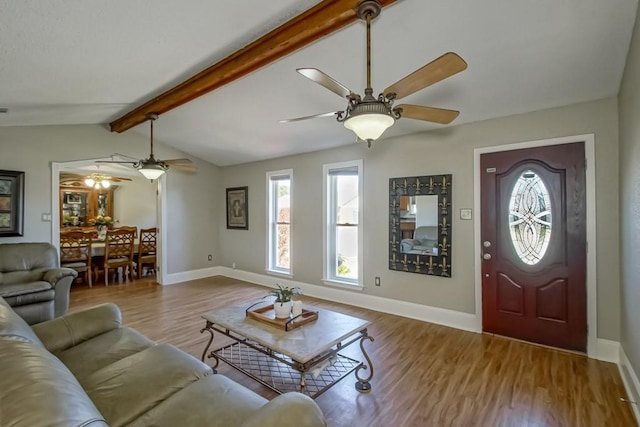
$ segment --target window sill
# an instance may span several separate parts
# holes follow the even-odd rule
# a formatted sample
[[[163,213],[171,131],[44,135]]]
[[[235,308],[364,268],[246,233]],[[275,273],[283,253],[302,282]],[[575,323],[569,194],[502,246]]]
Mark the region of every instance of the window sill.
[[[364,288],[364,286],[360,284],[356,283],[344,282],[334,280],[323,278],[323,280],[324,284],[329,286],[342,288],[346,289],[362,291]]]
[[[292,279],[295,276],[291,273],[287,273],[279,271],[273,270],[267,270],[269,269],[265,270],[267,274],[284,278]]]

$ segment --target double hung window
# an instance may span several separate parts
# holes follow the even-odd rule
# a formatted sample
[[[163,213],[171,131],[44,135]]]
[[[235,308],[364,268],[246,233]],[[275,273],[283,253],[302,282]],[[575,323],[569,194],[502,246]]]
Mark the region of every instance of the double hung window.
[[[323,170],[325,179],[324,190],[324,203],[326,232],[324,238],[325,255],[324,260],[324,277],[327,282],[362,287],[362,245],[363,239],[361,226],[362,222],[362,160],[354,161],[323,165]]]
[[[291,225],[292,218],[291,199],[291,189],[293,170],[288,170],[276,171],[267,173],[268,214],[268,227],[267,270],[273,272],[288,275],[292,275],[291,264],[291,244],[292,240]]]

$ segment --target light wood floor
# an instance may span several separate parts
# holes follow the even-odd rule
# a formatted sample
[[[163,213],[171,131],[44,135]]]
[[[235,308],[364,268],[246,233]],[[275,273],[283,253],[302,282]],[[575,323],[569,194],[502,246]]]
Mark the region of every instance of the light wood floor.
[[[399,426],[637,426],[629,404],[621,401],[626,395],[616,365],[589,359],[582,356],[492,336],[467,332],[414,320],[303,296],[303,302],[370,320],[373,324],[370,331],[376,342],[366,344],[374,365],[373,390],[364,395],[355,390],[353,373],[316,399],[331,426]],[[158,286],[149,279],[117,285],[73,286],[71,293],[71,311],[105,302],[114,302],[122,309],[125,325],[135,328],[155,341],[170,343],[200,359],[208,334],[198,333],[205,323],[200,314],[215,308],[258,300],[266,294],[266,288],[223,277],[214,277],[166,287]],[[272,392],[222,363],[218,370],[270,399]],[[359,355],[358,345],[348,348]]]

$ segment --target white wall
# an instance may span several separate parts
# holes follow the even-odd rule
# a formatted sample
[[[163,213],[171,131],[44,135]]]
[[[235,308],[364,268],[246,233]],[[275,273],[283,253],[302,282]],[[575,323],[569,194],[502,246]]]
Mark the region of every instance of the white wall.
[[[135,226],[139,229],[157,227],[156,186],[142,176],[138,178],[132,178],[132,181],[126,181],[115,184],[119,187],[114,191],[114,220],[118,221],[118,226]]]
[[[615,97],[597,101],[446,128],[440,130],[379,141],[369,150],[365,144],[354,144],[341,148],[236,166],[222,168],[222,187],[249,186],[250,227],[248,231],[226,230],[222,219],[219,232],[222,265],[230,267],[234,261],[238,269],[265,274],[266,220],[265,172],[293,168],[294,178],[292,201],[294,215],[292,228],[293,266],[294,280],[322,286],[322,171],[323,164],[362,158],[364,162],[364,293],[372,295],[469,313],[475,313],[473,221],[459,221],[459,208],[473,208],[473,153],[475,148],[564,136],[595,133],[596,165],[588,165],[596,168],[596,207],[598,215],[597,232],[597,260],[598,337],[619,340],[619,233],[615,225],[618,221],[618,139],[617,101]],[[391,177],[449,174],[453,174],[453,278],[443,278],[388,270],[388,182]],[[374,276],[381,277],[381,287],[374,286]],[[220,205],[218,215],[224,215],[224,205]]]
[[[110,132],[102,126],[96,125],[70,126],[0,127],[0,169],[25,171],[25,198],[24,237],[0,237],[0,243],[16,242],[51,241],[51,222],[42,221],[41,214],[51,212],[51,162],[62,162],[107,157],[114,153],[121,153],[138,158],[148,157],[149,144],[148,137],[131,132],[120,134]],[[158,142],[154,147],[156,156],[161,159],[191,157],[199,170],[195,174],[169,170],[166,181],[167,189],[167,239],[170,243],[168,247],[166,271],[170,274],[215,266],[218,262],[217,226],[219,216],[218,207],[223,197],[218,194],[219,182],[219,168]],[[212,261],[207,260],[208,253],[214,256]]]
[[[640,374],[640,225],[640,26],[640,10],[639,8],[619,97],[620,123],[620,192],[621,268],[621,344],[634,371]]]

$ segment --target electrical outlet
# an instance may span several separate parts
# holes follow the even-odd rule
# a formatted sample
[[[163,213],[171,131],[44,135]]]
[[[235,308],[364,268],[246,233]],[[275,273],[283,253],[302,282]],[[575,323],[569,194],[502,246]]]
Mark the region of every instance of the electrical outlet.
[[[234,261],[232,264],[232,269],[236,269],[236,264]]]
[[[212,254],[209,254],[208,257],[208,261],[212,261]]]
[[[381,284],[380,277],[376,276],[375,279],[375,286],[381,286]]]

